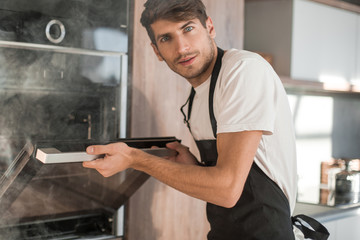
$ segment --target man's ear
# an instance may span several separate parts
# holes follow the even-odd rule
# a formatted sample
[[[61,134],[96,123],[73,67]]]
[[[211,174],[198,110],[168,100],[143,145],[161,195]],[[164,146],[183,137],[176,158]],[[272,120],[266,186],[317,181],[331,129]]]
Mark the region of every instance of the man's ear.
[[[216,37],[216,33],[215,28],[213,24],[212,20],[209,16],[206,21],[206,25],[208,32],[210,36],[210,37],[214,39]]]
[[[152,43],[151,42],[152,49],[153,47],[154,52],[158,58],[159,61],[164,61],[164,60],[160,54],[156,45]]]

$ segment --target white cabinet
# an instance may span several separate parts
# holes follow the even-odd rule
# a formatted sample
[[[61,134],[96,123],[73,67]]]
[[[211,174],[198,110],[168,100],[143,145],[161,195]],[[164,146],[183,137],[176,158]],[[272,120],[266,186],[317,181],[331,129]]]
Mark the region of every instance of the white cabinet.
[[[356,78],[359,78],[360,58],[360,26],[359,22],[360,14],[348,11],[308,0],[294,0],[290,1],[278,0],[260,0],[258,1],[247,1],[245,7],[245,49],[253,51],[265,52],[269,54],[273,55],[273,65],[278,74],[288,76],[294,79],[317,81],[352,81]]]
[[[327,228],[330,233],[330,236],[328,240],[359,240],[360,238],[360,216],[359,215],[340,219],[333,221],[323,223],[323,225]]]
[[[323,224],[327,229],[329,231],[330,235],[328,239],[329,240],[337,240],[336,235],[337,235],[336,230],[336,221],[333,221],[324,223]]]
[[[337,81],[349,81],[355,77],[357,52],[357,44],[360,39],[357,39],[357,26],[358,14],[348,11],[315,2],[303,0],[295,0],[293,8],[293,23],[292,42],[291,65],[291,78],[306,80]]]
[[[336,226],[336,235],[337,239],[358,240],[360,239],[360,227],[359,229],[360,223],[360,216],[352,216],[354,217],[347,218],[340,220],[337,221]]]

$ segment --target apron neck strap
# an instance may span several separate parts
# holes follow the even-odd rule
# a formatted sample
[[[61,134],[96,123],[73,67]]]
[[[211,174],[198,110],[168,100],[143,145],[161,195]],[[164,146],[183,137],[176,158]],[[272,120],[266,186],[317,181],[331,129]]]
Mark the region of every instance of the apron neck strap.
[[[221,67],[222,63],[222,58],[224,54],[224,52],[222,49],[218,48],[218,53],[216,62],[212,73],[210,85],[209,94],[209,111],[211,123],[212,128],[214,137],[216,138],[217,134],[217,124],[214,113],[213,108],[213,100],[214,92],[216,84]]]
[[[224,55],[224,50],[218,47],[217,49],[218,51],[216,62],[212,72],[210,85],[209,92],[209,111],[210,119],[214,137],[216,138],[217,132],[217,125],[213,109],[213,100],[214,92],[218,76],[221,68],[223,55]],[[185,104],[180,109],[184,117],[184,123],[186,123],[191,133],[191,130],[189,122],[191,114],[193,100],[196,92],[195,92],[194,88],[191,88],[191,92]],[[185,114],[183,110],[183,108],[188,104],[189,104],[188,108],[188,112],[187,117]]]

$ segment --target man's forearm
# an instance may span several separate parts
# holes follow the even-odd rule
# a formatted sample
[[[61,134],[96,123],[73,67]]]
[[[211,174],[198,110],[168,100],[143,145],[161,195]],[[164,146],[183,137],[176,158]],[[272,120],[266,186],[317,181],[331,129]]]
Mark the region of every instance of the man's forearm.
[[[226,207],[230,207],[231,204],[227,202],[231,197],[234,188],[232,178],[230,173],[226,173],[226,170],[218,167],[204,167],[197,165],[193,165],[183,164],[146,154],[142,158],[137,161],[137,163],[132,167],[137,170],[142,171],[152,176],[162,182],[188,195],[214,204]]]

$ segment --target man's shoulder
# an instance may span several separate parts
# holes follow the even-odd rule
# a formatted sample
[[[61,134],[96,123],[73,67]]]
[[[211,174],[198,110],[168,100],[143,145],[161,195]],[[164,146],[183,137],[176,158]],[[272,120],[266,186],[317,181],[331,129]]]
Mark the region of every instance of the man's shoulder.
[[[275,74],[272,67],[260,54],[253,52],[245,50],[231,49],[228,50],[227,49],[223,58],[223,70],[226,72],[233,72],[234,69],[243,70],[241,71],[247,70],[252,71],[255,69],[267,69],[268,73]]]
[[[276,73],[268,62],[260,55],[251,51],[234,49],[228,49],[223,58],[223,62],[219,77],[219,82],[218,86],[219,88],[232,85],[232,83],[241,84],[249,82],[249,81],[256,85],[265,83],[270,83],[269,79],[279,79]]]
[[[241,61],[254,60],[263,61],[264,59],[258,54],[257,53],[245,50],[231,49],[227,50],[226,51],[224,57],[224,61],[234,62]]]

